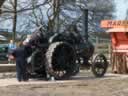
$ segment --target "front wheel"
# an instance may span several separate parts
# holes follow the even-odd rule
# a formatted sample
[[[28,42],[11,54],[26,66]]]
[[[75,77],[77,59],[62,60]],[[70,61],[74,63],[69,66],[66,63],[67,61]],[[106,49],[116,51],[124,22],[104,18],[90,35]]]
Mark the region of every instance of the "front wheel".
[[[96,54],[93,59],[92,62],[92,68],[91,68],[93,73],[96,77],[100,77],[104,76],[104,75],[106,72],[108,67],[108,63],[106,57],[102,54]]]

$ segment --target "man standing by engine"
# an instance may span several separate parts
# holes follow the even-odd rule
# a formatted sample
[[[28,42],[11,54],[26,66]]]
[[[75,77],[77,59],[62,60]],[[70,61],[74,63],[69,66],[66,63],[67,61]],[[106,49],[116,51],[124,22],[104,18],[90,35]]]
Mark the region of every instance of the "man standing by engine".
[[[28,81],[29,77],[28,79],[27,66],[27,59],[30,55],[32,53],[31,50],[32,49],[30,44],[29,43],[30,38],[31,40],[31,35],[27,35],[27,37],[22,43],[21,41],[19,45],[13,52],[12,50],[11,57],[14,57],[16,60],[16,65],[17,79],[19,82],[24,81]]]
[[[19,47],[18,47],[10,53],[9,57],[10,59],[14,59],[15,57],[16,63],[16,67],[17,79],[19,82],[24,81],[28,81],[27,70],[26,64],[27,64],[26,58],[26,54],[24,46],[20,46],[23,44],[20,44]]]
[[[23,42],[21,47],[21,45],[12,52],[11,55],[13,57],[16,59],[16,67],[17,75],[17,79],[19,82],[22,81],[26,81],[28,80],[27,73],[27,65],[26,67],[27,63],[27,59],[32,53],[32,48],[35,47],[40,47],[40,43],[43,42],[47,42],[47,39],[45,39],[42,33],[43,32],[37,31],[39,32],[34,32],[31,36],[27,36],[27,37]],[[28,38],[29,37],[31,38]]]

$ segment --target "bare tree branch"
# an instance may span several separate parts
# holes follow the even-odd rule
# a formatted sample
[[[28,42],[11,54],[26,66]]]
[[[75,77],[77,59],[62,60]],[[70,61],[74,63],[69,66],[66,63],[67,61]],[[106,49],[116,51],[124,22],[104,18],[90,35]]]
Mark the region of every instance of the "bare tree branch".
[[[19,10],[17,10],[17,13],[28,11],[39,8],[40,7],[50,2],[44,2],[44,3],[37,5],[33,7],[33,6],[29,8],[23,8]],[[6,9],[1,12],[3,13],[14,13],[14,11],[6,10]]]

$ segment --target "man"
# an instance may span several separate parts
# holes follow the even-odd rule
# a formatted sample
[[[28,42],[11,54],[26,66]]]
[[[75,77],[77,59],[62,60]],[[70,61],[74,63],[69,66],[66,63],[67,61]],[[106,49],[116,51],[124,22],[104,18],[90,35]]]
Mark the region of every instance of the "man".
[[[24,81],[28,81],[27,70],[26,64],[27,64],[26,58],[26,54],[25,49],[22,45],[22,47],[20,46],[18,47],[10,53],[9,57],[12,59],[14,59],[15,57],[16,63],[16,67],[17,79],[19,82]]]
[[[11,53],[16,47],[16,45],[13,40],[10,40],[10,43],[8,45],[8,53]],[[8,57],[8,61],[9,65],[10,63],[14,63],[14,61],[9,58]]]
[[[24,45],[18,47],[12,52],[10,56],[12,58],[13,56],[16,60],[16,65],[17,79],[19,82],[22,81],[27,81],[28,80],[27,73],[27,59],[32,53],[32,48],[33,46],[37,46],[41,43],[45,41],[46,41],[43,37],[43,35],[40,31],[38,32],[33,33],[31,39],[30,37],[28,41],[27,39],[25,40],[24,40],[22,44]]]

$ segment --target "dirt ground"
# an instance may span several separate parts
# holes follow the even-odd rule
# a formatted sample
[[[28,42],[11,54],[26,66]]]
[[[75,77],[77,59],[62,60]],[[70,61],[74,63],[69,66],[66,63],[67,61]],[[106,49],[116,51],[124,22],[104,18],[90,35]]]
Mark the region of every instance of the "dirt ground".
[[[0,80],[0,91],[1,95],[0,96],[128,96],[128,75],[117,75],[109,73],[106,74],[105,77],[101,78],[96,78],[90,73],[92,72],[86,72],[84,71],[69,80],[57,81],[49,81],[32,79],[28,82],[20,82],[22,83],[17,82],[15,78],[1,79]]]

